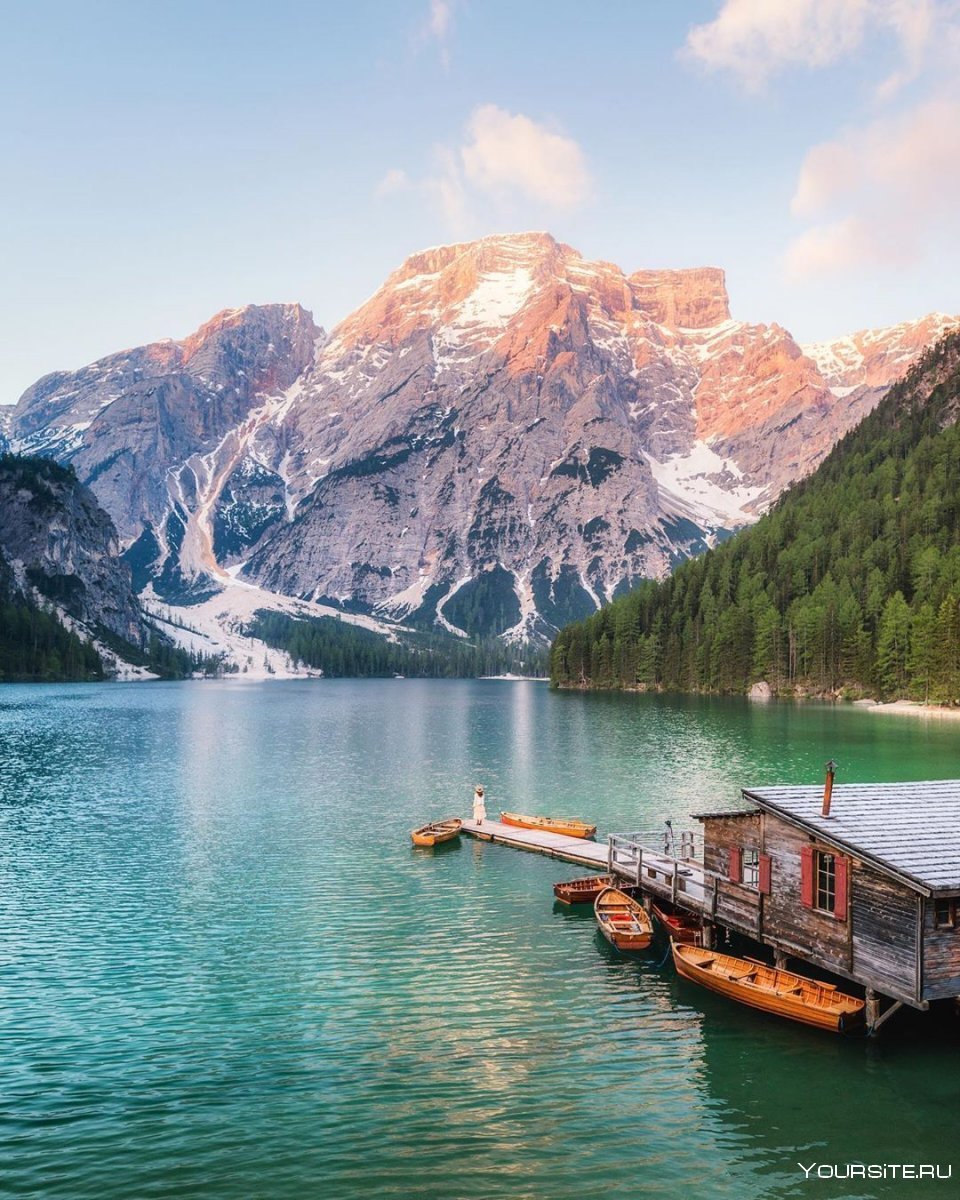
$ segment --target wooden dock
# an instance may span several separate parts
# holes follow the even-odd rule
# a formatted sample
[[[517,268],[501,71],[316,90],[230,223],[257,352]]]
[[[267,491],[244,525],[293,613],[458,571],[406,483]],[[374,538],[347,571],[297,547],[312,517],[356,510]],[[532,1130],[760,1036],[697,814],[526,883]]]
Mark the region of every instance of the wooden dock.
[[[692,918],[701,926],[702,945],[709,950],[732,932],[764,947],[780,970],[792,959],[864,989],[867,1029],[874,1034],[905,1005],[922,1012],[937,1004],[960,1004],[960,781],[834,785],[835,764],[830,761],[824,784],[743,789],[739,805],[693,814],[703,830],[675,828],[671,819],[659,829],[613,834],[596,841],[510,826],[495,820],[463,821],[463,832],[475,838],[578,865],[593,873],[611,874],[643,896],[645,905],[663,901],[673,913]]]
[[[608,866],[609,848],[606,841],[599,842],[543,831],[519,828],[488,819],[480,827],[473,820],[465,819],[461,831],[480,840],[540,854],[582,866],[595,868],[599,872],[605,872]]]
[[[625,883],[642,887],[663,899],[669,899],[696,912],[704,911],[706,890],[702,864],[688,861],[678,862],[673,856],[643,847],[636,839],[643,835],[618,835],[596,841],[540,830],[526,829],[488,819],[480,826],[473,820],[464,818],[461,832],[481,840],[547,856],[620,876]]]

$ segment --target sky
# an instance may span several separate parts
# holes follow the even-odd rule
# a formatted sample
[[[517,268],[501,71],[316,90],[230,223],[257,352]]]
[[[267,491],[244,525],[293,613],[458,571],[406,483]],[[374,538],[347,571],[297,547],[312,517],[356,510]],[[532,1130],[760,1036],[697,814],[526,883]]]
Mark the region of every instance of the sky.
[[[425,247],[504,232],[543,228],[589,257],[627,269],[712,265],[725,268],[735,318],[783,324],[803,343],[938,311],[960,312],[960,0],[597,0],[398,0],[114,3],[34,2],[6,6],[0,61],[0,403],[12,403],[35,379],[137,344],[186,335],[222,308],[299,300],[328,330],[370,295],[407,256]]]

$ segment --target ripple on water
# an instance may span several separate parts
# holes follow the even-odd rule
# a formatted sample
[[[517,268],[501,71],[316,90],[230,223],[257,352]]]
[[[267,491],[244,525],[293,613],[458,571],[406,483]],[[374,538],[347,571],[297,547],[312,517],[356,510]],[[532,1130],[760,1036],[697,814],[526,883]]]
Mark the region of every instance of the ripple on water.
[[[843,742],[849,776],[959,775],[953,743],[937,729],[919,729],[910,743],[866,714],[679,701],[557,696],[536,685],[366,683],[6,689],[0,697],[0,907],[0,1173],[11,1194],[105,1200],[115,1197],[474,1197],[807,1195],[792,1176],[797,1149],[823,1146],[824,1126],[846,1118],[858,1154],[889,1154],[901,1133],[913,1156],[939,1154],[938,1118],[955,1098],[956,1043],[865,1061],[863,1049],[753,1018],[677,983],[661,956],[617,957],[596,934],[590,916],[554,908],[550,884],[578,869],[464,839],[432,853],[412,849],[407,830],[426,819],[465,810],[475,781],[487,783],[493,805],[582,812],[608,830],[681,819],[705,797],[729,799],[739,782],[815,776],[829,746]],[[862,1122],[831,1098],[841,1087],[858,1096]]]

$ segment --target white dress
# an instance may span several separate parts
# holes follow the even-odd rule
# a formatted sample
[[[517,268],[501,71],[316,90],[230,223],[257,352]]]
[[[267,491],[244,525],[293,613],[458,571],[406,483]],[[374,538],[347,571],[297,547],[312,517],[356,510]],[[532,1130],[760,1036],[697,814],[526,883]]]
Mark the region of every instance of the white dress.
[[[482,794],[475,793],[473,803],[473,821],[480,823],[486,818],[485,803],[485,798]]]

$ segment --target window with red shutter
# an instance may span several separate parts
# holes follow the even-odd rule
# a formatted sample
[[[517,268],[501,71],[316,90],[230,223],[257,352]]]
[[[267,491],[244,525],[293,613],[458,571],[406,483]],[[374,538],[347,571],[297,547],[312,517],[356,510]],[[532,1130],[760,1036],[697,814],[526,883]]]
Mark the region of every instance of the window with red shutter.
[[[814,852],[812,846],[803,846],[801,850],[801,901],[804,906],[812,908],[814,903]]]
[[[835,890],[833,912],[835,917],[845,920],[847,916],[848,878],[848,859],[838,856],[835,859]]]
[[[836,890],[837,856],[829,851],[817,850],[814,856],[814,890],[815,908],[823,912],[834,914],[836,905]]]
[[[728,859],[728,877],[731,882],[739,883],[742,878],[742,850],[738,847],[730,847]]]
[[[771,885],[772,867],[771,856],[764,854],[759,854],[758,881],[758,890],[763,894],[770,894],[772,889]]]

